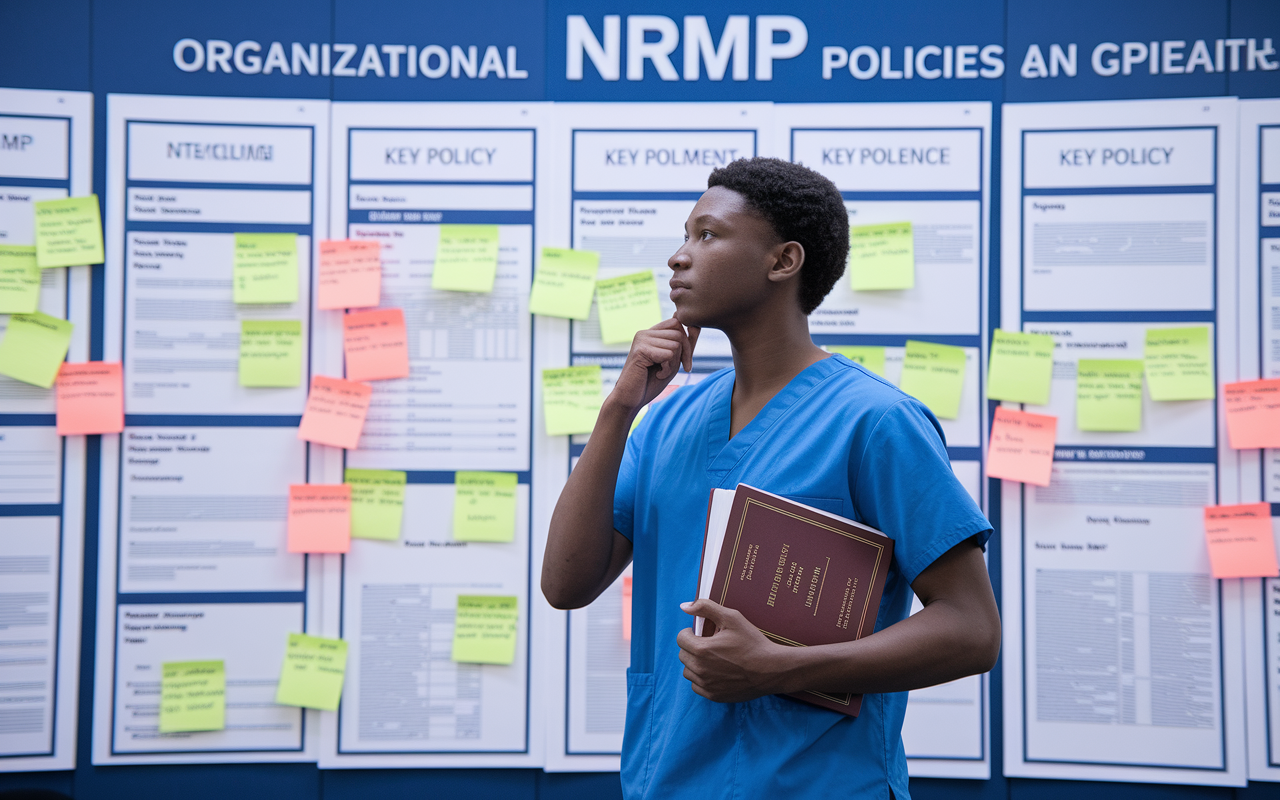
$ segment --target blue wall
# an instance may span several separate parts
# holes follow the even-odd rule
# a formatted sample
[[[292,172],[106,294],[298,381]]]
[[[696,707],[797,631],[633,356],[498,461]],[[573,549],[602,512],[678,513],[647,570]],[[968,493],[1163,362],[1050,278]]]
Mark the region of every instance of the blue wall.
[[[224,0],[206,5],[167,0],[5,0],[0,7],[0,86],[90,91],[95,94],[95,188],[105,188],[105,117],[107,93],[329,98],[334,100],[861,101],[987,100],[995,103],[995,149],[999,152],[999,102],[1212,96],[1280,97],[1280,70],[1153,75],[1140,68],[1128,76],[1100,77],[1091,68],[1091,53],[1102,42],[1205,39],[1270,37],[1280,48],[1280,0],[1073,0],[1059,4],[1027,0],[869,0],[764,2],[760,0],[634,0],[629,4],[575,0],[469,0],[461,5],[430,0]],[[375,796],[553,799],[618,797],[620,792],[615,774],[545,774],[538,770],[423,770],[319,771],[312,765],[260,765],[92,767],[90,761],[93,660],[92,620],[96,619],[98,437],[90,437],[80,707],[78,766],[72,772],[0,774],[0,790],[47,787],[84,799],[182,795],[185,800],[279,798],[339,800]],[[728,15],[792,14],[806,21],[810,44],[797,58],[774,62],[774,80],[662,81],[650,63],[642,81],[604,81],[588,62],[580,82],[565,78],[565,17],[581,13],[601,37],[606,14],[705,15],[717,40]],[[185,38],[285,43],[417,44],[516,47],[526,78],[516,80],[408,77],[346,77],[182,71],[173,63],[173,44]],[[914,798],[1073,800],[1084,791],[1094,798],[1205,800],[1280,798],[1280,784],[1252,784],[1247,790],[1009,779],[1001,777],[1001,670],[992,675],[993,775],[989,782],[917,780],[911,784]],[[897,69],[903,46],[997,45],[1003,49],[1004,74],[998,78],[859,80],[843,69],[822,80],[822,48],[892,47]],[[1054,43],[1066,54],[1076,44],[1076,76],[1027,77],[1020,70],[1030,45],[1038,46],[1048,61]],[[102,273],[95,267],[93,359],[101,359]],[[993,312],[999,293],[999,247],[991,255]],[[993,193],[991,242],[999,242],[999,196]],[[998,536],[991,547],[991,573],[1000,575]],[[993,164],[992,187],[999,187],[999,159]],[[680,50],[671,59],[680,70]]]

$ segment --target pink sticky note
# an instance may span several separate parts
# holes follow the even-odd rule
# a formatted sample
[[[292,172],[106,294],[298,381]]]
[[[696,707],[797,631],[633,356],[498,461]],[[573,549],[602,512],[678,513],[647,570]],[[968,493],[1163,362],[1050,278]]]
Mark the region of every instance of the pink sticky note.
[[[992,428],[987,465],[988,476],[1043,486],[1049,486],[1052,467],[1057,419],[1053,416],[1028,413],[1009,408],[997,407]]]
[[[336,309],[377,306],[380,299],[382,269],[379,242],[358,240],[324,240],[319,245],[320,258],[318,274],[317,307],[321,309]]]
[[[121,364],[117,362],[64,363],[59,368],[56,392],[56,425],[58,435],[120,433],[124,426],[123,385]]]
[[[631,641],[632,594],[632,576],[624,576],[622,583],[622,628],[623,640]]]
[[[1280,378],[1224,384],[1223,391],[1225,412],[1230,446],[1235,449],[1280,447]]]
[[[313,376],[310,392],[298,432],[298,438],[321,444],[348,449],[356,449],[371,400],[372,388],[362,383],[323,376]]]
[[[287,536],[287,551],[293,553],[346,553],[350,550],[351,510],[351,488],[349,484],[326,485],[290,485]]]
[[[1270,508],[1270,503],[1213,506],[1205,506],[1205,527],[1213,577],[1220,578],[1275,577],[1280,576]]]
[[[390,379],[408,377],[410,373],[409,367],[407,333],[403,311],[396,308],[352,312],[344,315],[344,349],[346,360],[346,371],[348,379],[357,381]]]

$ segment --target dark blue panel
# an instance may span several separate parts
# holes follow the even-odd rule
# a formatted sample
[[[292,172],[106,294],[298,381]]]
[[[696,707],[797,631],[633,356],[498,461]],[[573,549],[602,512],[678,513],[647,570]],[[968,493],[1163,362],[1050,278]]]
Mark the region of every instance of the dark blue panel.
[[[313,764],[166,765],[90,767],[82,749],[81,758],[82,767],[75,772],[75,797],[102,800],[145,798],[180,798],[184,800],[247,800],[251,798],[295,798],[299,800],[321,797],[320,772]]]
[[[42,0],[38,2],[20,2],[16,0],[6,0],[0,6],[0,86],[20,88],[54,89],[87,91],[91,88],[90,43],[91,18],[90,0]]]
[[[1049,780],[1009,779],[1009,800],[1079,800],[1083,794],[1099,800],[1182,800],[1232,800],[1235,790],[1228,788],[1133,784],[1115,784]]]
[[[334,0],[335,43],[353,43],[357,48],[348,65],[356,75],[334,75],[333,93],[334,100],[477,101],[543,99],[545,87],[545,11],[542,1],[513,3],[505,0],[475,0],[463,3],[423,2],[419,0],[382,0],[374,7],[361,0]],[[427,68],[433,72],[448,67],[439,77],[428,77],[417,67],[430,46],[441,48],[427,53]],[[395,50],[396,46],[415,48],[418,55],[410,69],[407,50]],[[494,48],[487,69],[484,62],[490,46]],[[380,77],[374,65],[375,57],[384,75]],[[516,68],[516,77],[506,73],[511,65]],[[394,59],[398,77],[390,75]],[[383,45],[392,47],[392,52],[382,52]],[[440,55],[448,52],[447,62]]]
[[[904,47],[938,46],[939,53],[924,60],[927,71],[942,70],[943,47],[1002,45],[1003,36],[1003,3],[998,0],[963,2],[850,0],[837,4],[803,0],[782,4],[760,0],[745,0],[733,4],[705,1],[659,0],[630,8],[571,0],[549,0],[547,17],[548,67],[548,96],[554,100],[649,101],[662,100],[895,101],[914,100],[1001,99],[999,76],[980,78],[978,70],[984,66],[974,55],[973,78],[886,77],[885,70],[859,80],[846,67],[833,68],[824,80],[824,48],[842,47],[846,63],[849,52],[863,45],[875,51],[877,62],[884,47],[891,48],[890,75],[903,69]],[[684,50],[692,45],[684,35],[685,16],[704,16],[713,42],[719,45],[729,14],[750,16],[748,80],[732,80],[732,66],[719,82],[708,79],[705,61],[699,60],[699,80],[684,80]],[[627,79],[628,12],[665,16],[675,23],[680,40],[669,58],[679,78],[673,81],[661,79],[651,60],[643,60],[644,76],[640,81]],[[620,14],[620,75],[618,81],[604,81],[588,56],[583,61],[583,79],[567,80],[567,19],[571,14],[585,17],[598,41],[605,44],[605,15]],[[772,80],[758,80],[756,60],[757,15],[792,15],[803,21],[808,37],[804,51],[795,57],[772,61]],[[859,59],[860,70],[871,70],[869,56]],[[788,36],[778,32],[773,37],[781,44]],[[658,41],[659,34],[652,31],[645,40]]]
[[[1235,38],[1254,39],[1256,49],[1265,49],[1265,39],[1270,39],[1272,48],[1280,53],[1280,3],[1275,0],[1231,0],[1230,25],[1231,36]],[[1247,43],[1242,51],[1240,71],[1228,73],[1229,85],[1229,94],[1251,98],[1268,97],[1272,98],[1280,96],[1280,69],[1268,71],[1263,69],[1257,61],[1253,61],[1254,70],[1249,69]],[[1264,57],[1266,61],[1273,64],[1280,64],[1280,55],[1272,53]]]
[[[613,800],[622,798],[620,779],[617,773],[542,773],[539,778],[537,800]]]
[[[451,769],[429,770],[413,769],[409,770],[327,770],[321,776],[324,800],[367,800],[372,797],[383,798],[461,798],[468,800],[534,800],[537,792],[537,770],[467,770]]]
[[[260,97],[328,98],[330,91],[329,78],[322,75],[311,76],[301,62],[298,74],[292,74],[292,44],[299,43],[304,51],[331,41],[331,10],[329,0],[222,0],[216,3],[174,3],[167,0],[95,0],[93,7],[93,87],[99,92]],[[185,38],[196,41],[202,67],[189,73],[175,64],[175,45]],[[228,43],[233,57],[211,64],[206,55],[211,40]],[[289,75],[273,64],[268,75],[265,62],[274,42],[279,44],[289,66]],[[197,63],[196,48],[182,51],[185,63]],[[257,43],[258,51],[246,44],[238,63],[233,54],[242,43]]]
[[[1226,94],[1226,73],[1208,72],[1197,62],[1192,73],[1164,74],[1164,44],[1159,45],[1161,74],[1150,75],[1148,60],[1130,64],[1130,75],[1124,75],[1123,60],[1116,64],[1117,74],[1107,77],[1097,73],[1092,63],[1095,48],[1107,42],[1121,49],[1120,55],[1101,53],[1101,68],[1108,71],[1111,58],[1120,58],[1126,41],[1136,44],[1130,61],[1137,59],[1137,45],[1149,51],[1151,42],[1182,41],[1185,46],[1169,50],[1171,68],[1186,68],[1199,39],[1212,61],[1216,58],[1215,40],[1227,36],[1228,5],[1224,0],[1163,0],[1157,4],[1148,0],[1078,0],[1068,3],[1046,3],[1039,0],[1010,0],[1008,7],[1006,101],[1104,100],[1111,99],[1209,96]],[[1076,45],[1076,76],[1070,77],[1060,65],[1056,77],[1024,78],[1022,72],[1032,45],[1038,46],[1047,71],[1053,73],[1052,46],[1056,44],[1063,55],[1069,56],[1069,45]]]

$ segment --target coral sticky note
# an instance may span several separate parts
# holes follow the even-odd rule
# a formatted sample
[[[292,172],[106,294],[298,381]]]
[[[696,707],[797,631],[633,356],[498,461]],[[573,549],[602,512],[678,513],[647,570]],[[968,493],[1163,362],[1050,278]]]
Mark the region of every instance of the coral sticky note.
[[[124,413],[122,367],[119,362],[64,363],[60,366],[56,390],[56,422],[58,435],[73,435],[119,433],[124,429]]]
[[[1041,486],[1049,486],[1052,467],[1057,418],[1053,416],[1029,413],[1002,407],[996,407],[988,453],[987,470],[990,477],[1023,482]]]
[[[408,377],[410,373],[406,324],[403,311],[398,308],[351,312],[344,314],[343,321],[347,379],[358,381],[390,379]]]
[[[0,245],[0,313],[32,313],[37,311],[42,274],[37,264],[35,246]]]
[[[332,639],[291,632],[288,640],[275,700],[276,704],[337,711],[344,682],[348,645],[341,639]]]
[[[101,264],[104,260],[102,226],[97,195],[41,201],[34,203],[37,261],[40,268]]]
[[[350,550],[351,512],[351,487],[346,484],[323,485],[317,484],[290,484],[287,532],[287,551],[293,553],[346,553]]]
[[[348,449],[356,449],[371,400],[372,388],[362,383],[323,376],[313,376],[310,391],[298,433],[298,438],[321,444]]]
[[[627,575],[622,577],[622,598],[621,602],[622,608],[622,631],[623,639],[627,641],[631,641],[632,615],[632,595],[633,589],[632,576]]]
[[[47,389],[52,386],[69,348],[73,327],[71,322],[53,317],[40,312],[29,314],[15,314],[9,317],[8,324],[3,337],[0,341],[0,374]]]
[[[1220,578],[1276,577],[1280,575],[1269,502],[1237,505],[1209,506],[1204,510],[1206,535],[1213,577]]]
[[[377,241],[351,240],[328,240],[320,242],[317,290],[317,308],[322,309],[359,308],[377,306],[380,300],[382,269],[381,264],[381,244]]]
[[[205,661],[167,662],[161,665],[161,692],[159,718],[160,733],[172,733],[221,730],[225,728],[225,707],[226,679],[224,662],[220,660]]]
[[[1258,448],[1280,448],[1280,378],[1224,384],[1223,388],[1225,415],[1230,446],[1235,449]]]

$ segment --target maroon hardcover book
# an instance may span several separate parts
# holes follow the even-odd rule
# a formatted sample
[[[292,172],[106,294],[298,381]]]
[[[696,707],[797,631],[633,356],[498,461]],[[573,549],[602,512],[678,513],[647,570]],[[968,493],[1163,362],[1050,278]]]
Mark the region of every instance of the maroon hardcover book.
[[[893,541],[873,528],[740,483],[735,491],[713,490],[698,595],[737,610],[772,641],[789,646],[810,646],[850,641],[872,633],[893,550]],[[788,696],[855,717],[860,711],[861,695],[805,690]],[[695,627],[700,635],[714,635],[714,624],[700,619]],[[710,563],[715,563],[714,573],[706,575]]]

